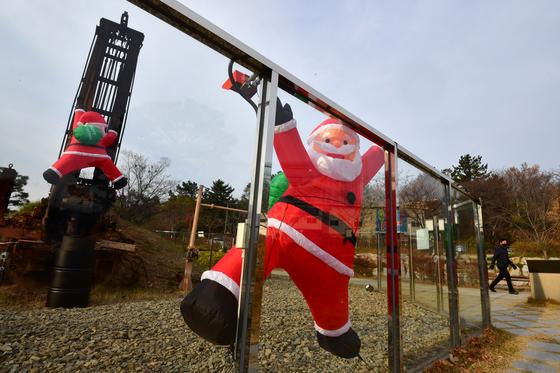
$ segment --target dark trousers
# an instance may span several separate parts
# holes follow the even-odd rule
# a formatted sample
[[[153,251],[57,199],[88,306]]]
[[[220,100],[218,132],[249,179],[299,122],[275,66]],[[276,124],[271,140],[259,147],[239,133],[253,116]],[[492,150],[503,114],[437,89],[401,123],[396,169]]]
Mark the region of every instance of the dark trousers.
[[[510,292],[514,291],[510,274],[509,273],[507,268],[499,268],[499,273],[497,277],[493,280],[490,286],[490,288],[494,288],[501,280],[505,278]]]

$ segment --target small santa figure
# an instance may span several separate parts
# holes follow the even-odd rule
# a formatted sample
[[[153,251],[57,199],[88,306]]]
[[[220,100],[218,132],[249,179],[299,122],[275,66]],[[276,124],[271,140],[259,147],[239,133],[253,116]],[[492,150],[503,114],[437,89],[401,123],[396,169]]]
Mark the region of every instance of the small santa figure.
[[[69,144],[58,160],[43,173],[44,180],[52,184],[56,184],[61,178],[70,173],[84,168],[91,167],[99,168],[107,177],[112,182],[115,189],[119,189],[123,187],[127,184],[127,180],[115,165],[113,161],[107,153],[106,148],[111,145],[117,140],[118,136],[117,132],[113,130],[108,130],[107,124],[102,115],[94,111],[90,111],[86,112],[81,109],[75,109],[72,127],[72,136]]]
[[[353,263],[363,192],[364,188],[384,164],[384,151],[375,144],[360,156],[359,136],[353,130],[336,119],[330,118],[319,124],[308,136],[305,147],[302,143],[290,106],[278,104],[274,142],[275,151],[289,183],[288,188],[276,204],[268,211],[268,228],[264,272],[267,277],[273,268],[282,268],[288,273],[305,298],[313,317],[318,343],[324,349],[340,357],[349,358],[358,356],[360,349],[360,339],[351,327],[348,306],[348,283],[353,274]],[[181,307],[184,319],[191,329],[206,339],[217,344],[232,344],[235,338],[242,259],[242,249],[232,248],[211,270],[203,273],[200,284],[183,300]]]

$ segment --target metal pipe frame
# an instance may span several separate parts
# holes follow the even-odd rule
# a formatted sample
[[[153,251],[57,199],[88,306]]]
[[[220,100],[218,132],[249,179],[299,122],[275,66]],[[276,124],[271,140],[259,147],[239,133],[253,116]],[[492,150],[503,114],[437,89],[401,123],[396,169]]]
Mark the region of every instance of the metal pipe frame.
[[[482,314],[482,324],[485,329],[492,325],[490,303],[488,277],[488,270],[485,252],[482,215],[482,208],[481,203],[472,202],[473,210],[475,221],[475,231],[477,243],[477,251],[479,270]]]
[[[260,83],[261,95],[257,113],[258,123],[253,165],[253,173],[251,182],[249,202],[248,229],[249,233],[246,237],[246,241],[240,287],[240,297],[235,352],[237,367],[240,372],[254,372],[258,370],[258,345],[260,330],[260,323],[262,296],[262,287],[264,279],[264,250],[259,249],[259,231],[261,219],[266,217],[272,164],[274,126],[278,81],[278,74],[273,70],[269,76],[264,76]]]
[[[395,373],[402,372],[403,368],[402,355],[402,338],[400,321],[401,319],[401,295],[400,272],[400,261],[397,224],[397,146],[390,149],[385,149],[385,185],[386,219],[386,242],[387,248],[386,252],[387,260],[387,291],[388,313],[388,365],[389,371]]]
[[[434,245],[434,253],[435,251],[434,261],[436,265],[436,289],[437,309],[440,313],[443,309],[443,286],[441,280],[441,267],[440,263],[441,249],[441,244],[439,238],[439,216],[435,215],[432,219],[433,223]]]
[[[444,201],[446,206],[445,213],[446,256],[448,291],[449,313],[449,319],[451,346],[453,348],[460,346],[461,342],[459,316],[459,302],[458,292],[456,255],[453,234],[453,227],[454,225],[451,190],[451,182],[444,183]]]
[[[234,37],[210,22],[176,0],[127,0],[143,9],[230,59],[254,72],[260,73],[268,71],[276,71],[279,76],[278,88],[282,89],[325,114],[339,118],[363,136],[368,139],[383,147],[396,147],[397,143],[359,118],[308,85],[284,69]],[[399,156],[438,179],[451,181],[450,177],[429,164],[399,144]]]
[[[258,340],[263,277],[258,275],[262,268],[262,254],[257,251],[259,221],[267,206],[261,202],[268,200],[268,188],[270,177],[273,143],[273,119],[275,114],[277,88],[280,88],[323,113],[338,118],[361,135],[385,149],[386,154],[385,165],[387,221],[387,283],[389,327],[389,371],[399,372],[403,369],[400,321],[400,263],[398,250],[396,174],[397,160],[397,143],[302,81],[176,0],[127,0],[221,54],[265,78],[259,112],[257,139],[249,209],[249,227],[242,273],[239,318],[236,342],[236,354],[239,371],[253,371],[257,369]],[[453,346],[459,345],[458,302],[453,241],[450,191],[452,187],[452,179],[399,145],[398,149],[400,157],[446,184],[448,201],[447,224],[449,301]]]
[[[411,301],[415,301],[415,275],[414,270],[415,272],[414,259],[414,252],[412,242],[412,227],[410,223],[409,225],[409,229],[408,233],[409,241],[409,290]]]
[[[376,245],[377,265],[377,286],[378,290],[382,290],[382,270],[383,266],[381,250],[379,233],[376,233]]]

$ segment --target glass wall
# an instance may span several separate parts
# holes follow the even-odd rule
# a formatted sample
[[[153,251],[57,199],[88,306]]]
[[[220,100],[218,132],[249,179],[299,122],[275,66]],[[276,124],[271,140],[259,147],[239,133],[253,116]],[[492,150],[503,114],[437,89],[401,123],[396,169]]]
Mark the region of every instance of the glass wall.
[[[257,117],[254,108],[227,85],[229,59],[195,40],[187,37],[165,23],[159,22],[149,28],[141,28],[147,36],[140,55],[136,78],[119,165],[126,165],[129,151],[153,160],[165,157],[170,163],[168,171],[176,182],[171,188],[174,194],[170,199],[170,207],[179,212],[178,216],[159,215],[154,221],[153,229],[173,231],[188,218],[187,230],[193,225],[194,200],[187,190],[175,190],[175,186],[184,182],[204,186],[203,202],[217,207],[201,206],[195,246],[197,256],[192,263],[193,290],[181,305],[181,315],[178,304],[173,305],[181,324],[171,323],[163,328],[180,327],[184,330],[179,342],[185,346],[173,361],[187,371],[196,370],[219,371],[232,366],[233,360],[228,349],[214,344],[234,343],[236,328],[227,327],[237,320],[239,288],[242,260],[240,250],[228,244],[237,227],[233,220],[245,221],[247,213],[223,210],[218,207],[246,210],[249,206],[243,191],[251,181],[257,136]],[[253,75],[251,71],[237,65],[232,68],[240,79]],[[158,350],[162,348],[161,341],[146,339],[145,350]],[[212,324],[208,319],[217,314],[227,320],[218,326]],[[171,44],[174,48],[174,54],[165,53]],[[157,35],[167,43],[160,43],[151,35]],[[184,261],[180,259],[179,266],[181,274]],[[148,74],[150,70],[157,70],[158,74]],[[258,96],[255,90],[253,100]]]
[[[476,224],[475,206],[472,200],[466,195],[459,190],[453,189],[452,195],[454,228],[454,241],[456,257],[457,275],[459,302],[459,313],[461,324],[461,329],[466,330],[476,327],[482,327],[482,316],[480,282],[480,274],[478,260],[478,244],[476,232]]]
[[[237,234],[236,243],[192,270],[195,287],[180,305],[186,327],[178,315],[175,321],[158,325],[170,334],[182,327],[179,354],[173,364],[187,370],[258,369],[264,371],[399,371],[402,366],[414,368],[450,346],[450,311],[446,253],[456,252],[456,276],[459,285],[461,326],[464,330],[482,323],[472,200],[455,190],[451,202],[454,211],[449,221],[444,184],[438,178],[401,158],[393,162],[396,144],[356,124],[339,110],[316,97],[309,97],[286,76],[281,76],[260,56],[248,56],[244,45],[231,46],[232,41],[180,6],[170,12],[168,2],[134,1],[194,37],[187,36],[160,21],[140,30],[147,35],[155,35],[166,43],[146,38],[140,57],[123,149],[153,159],[166,158],[171,164],[168,171],[180,181],[191,181],[206,187],[209,203],[228,205],[228,199],[211,201],[219,189],[230,190],[241,203],[235,207],[248,213],[236,233],[225,212],[203,207],[197,231],[214,242],[225,242],[226,233]],[[259,69],[259,75],[237,65],[230,66],[230,59],[194,39],[196,38]],[[147,338],[142,342],[146,351],[169,349],[161,340]],[[314,108],[319,106],[334,115],[347,118],[346,123]],[[295,85],[289,93],[278,89],[279,77],[283,87]],[[123,346],[123,356],[132,356],[131,345]],[[178,51],[172,58],[166,53],[171,46]],[[160,218],[154,224],[171,224],[169,219]],[[122,152],[119,165],[127,162],[127,154]],[[201,258],[208,247],[198,246]],[[193,205],[185,204],[185,210],[192,211]],[[145,74],[157,68],[158,74]]]
[[[399,158],[398,169],[398,218],[399,245],[401,264],[402,294],[405,298],[403,305],[404,323],[402,327],[405,363],[414,364],[430,358],[437,351],[449,348],[450,333],[448,312],[446,258],[445,220],[446,205],[444,199],[444,186],[440,180]],[[419,333],[415,320],[421,320],[426,329]]]
[[[265,370],[387,370],[397,371],[404,366],[414,367],[432,357],[443,347],[449,347],[451,329],[454,345],[458,345],[458,324],[455,304],[448,306],[447,294],[456,294],[455,279],[466,288],[476,282],[476,278],[459,277],[472,264],[474,220],[449,196],[440,180],[446,180],[416,168],[412,163],[424,164],[412,155],[405,157],[413,163],[398,161],[398,183],[393,161],[396,144],[380,135],[373,134],[350,119],[345,123],[329,120],[327,114],[311,109],[316,106],[343,119],[342,109],[331,106],[318,97],[297,86],[297,81],[288,75],[277,77],[273,67],[265,67],[266,80],[271,77],[269,88],[261,80],[262,92],[255,100],[261,102],[252,166],[246,246],[231,254],[243,259],[239,298],[239,320],[236,333],[238,368],[243,371],[249,367]],[[243,46],[230,47],[222,35],[215,37],[211,33],[203,35],[205,42],[219,50],[230,50],[250,64],[256,61],[265,65],[269,63]],[[464,320],[477,320],[468,314],[467,291],[461,289],[461,315]],[[189,21],[171,12],[180,26],[199,36],[205,33],[189,27]],[[446,254],[457,262],[448,264],[452,271],[448,290]],[[276,101],[277,78],[290,93],[280,92]],[[364,361],[357,359],[358,346]],[[367,140],[379,139],[377,145]],[[357,135],[350,126],[365,136]]]
[[[384,166],[385,154],[383,148],[359,135],[347,125],[316,110],[287,94],[280,91],[274,132],[274,152],[266,236],[266,252],[264,262],[264,281],[259,353],[260,369],[267,371],[281,371],[287,369],[286,364],[291,364],[303,371],[353,371],[367,368],[387,370],[387,301],[385,293],[377,291],[378,245],[385,249],[379,211],[385,208]],[[358,352],[365,362],[357,358]]]

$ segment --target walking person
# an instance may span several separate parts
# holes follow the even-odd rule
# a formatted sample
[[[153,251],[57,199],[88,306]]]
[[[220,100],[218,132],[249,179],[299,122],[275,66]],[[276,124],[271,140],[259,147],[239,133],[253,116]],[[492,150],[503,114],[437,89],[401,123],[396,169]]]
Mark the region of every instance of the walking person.
[[[492,292],[496,292],[495,287],[501,280],[505,278],[509,289],[509,293],[516,295],[519,293],[513,287],[511,277],[508,270],[508,266],[511,265],[513,269],[517,269],[517,267],[509,258],[509,256],[508,249],[509,251],[508,242],[506,239],[501,239],[499,246],[496,247],[494,255],[491,262],[490,269],[494,269],[494,265],[496,262],[499,270],[498,276],[493,280],[489,288]]]

